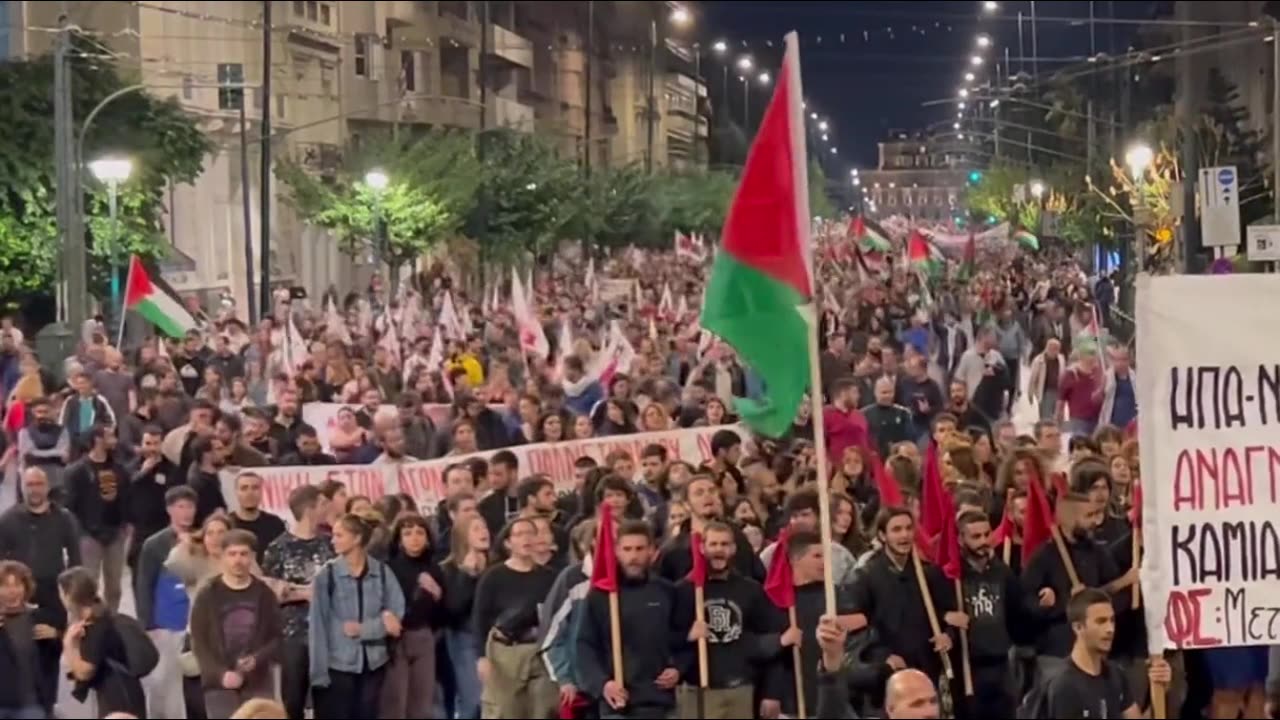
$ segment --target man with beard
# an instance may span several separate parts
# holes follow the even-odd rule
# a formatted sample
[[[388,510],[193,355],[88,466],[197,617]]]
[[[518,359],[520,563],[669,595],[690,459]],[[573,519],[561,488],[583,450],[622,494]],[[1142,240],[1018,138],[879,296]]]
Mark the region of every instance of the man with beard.
[[[868,425],[867,420],[858,408],[859,392],[858,382],[850,376],[837,379],[831,386],[831,404],[824,408],[823,413],[825,438],[829,456],[833,461],[838,462],[847,447],[870,448]]]
[[[674,592],[669,582],[650,575],[649,568],[653,550],[652,530],[646,522],[631,520],[620,524],[615,552],[618,565],[618,603],[622,620],[621,639],[625,646],[622,685],[614,680],[614,656],[611,637],[609,593],[593,588],[587,595],[577,643],[579,672],[585,693],[600,700],[600,718],[667,718],[675,704],[674,691],[681,677],[672,653],[687,642],[686,633],[674,617]]]
[[[152,536],[170,525],[170,514],[167,510],[166,494],[170,489],[183,485],[183,478],[179,477],[173,465],[162,454],[163,431],[158,426],[148,425],[143,430],[141,436],[141,467],[130,481],[130,515],[133,526],[133,536],[128,553],[128,562],[131,569],[136,572],[138,554],[143,544]]]
[[[114,613],[118,608],[122,593],[121,582],[124,570],[129,521],[129,476],[115,458],[116,436],[112,426],[97,423],[87,433],[88,448],[84,457],[67,470],[67,509],[75,516],[82,531],[81,550],[84,565],[94,578],[102,575],[103,600]]]
[[[991,421],[970,402],[967,387],[963,381],[958,378],[953,380],[949,386],[948,405],[943,415],[949,415],[954,419],[956,427],[966,428],[973,427],[979,427],[989,430]]]
[[[989,519],[983,512],[967,511],[960,515],[957,524],[965,562],[961,566],[965,618],[961,625],[967,625],[970,665],[974,695],[965,698],[962,718],[1013,717],[1014,705],[1009,686],[1009,652],[1025,614],[1021,611],[1023,599],[1017,580],[1002,559],[996,556],[990,542],[991,528]]]
[[[244,441],[242,434],[242,426],[240,418],[233,414],[222,414],[215,423],[215,436],[223,446],[230,448],[226,462],[228,466],[236,468],[250,468],[263,467],[270,464],[270,458]]]
[[[39,467],[25,469],[22,476],[23,502],[0,514],[0,559],[20,562],[30,569],[35,581],[35,592],[31,602],[36,605],[34,634],[40,658],[38,693],[41,704],[50,715],[58,692],[59,666],[62,650],[59,636],[67,626],[67,610],[62,606],[57,579],[64,570],[81,564],[79,536],[75,518],[66,510],[58,506],[50,499],[48,478]]]
[[[299,409],[298,393],[292,389],[279,393],[277,412],[268,434],[273,440],[278,457],[297,451],[296,440],[296,434],[302,423],[298,413]]]
[[[1118,717],[1143,718],[1137,699],[1131,695],[1123,669],[1107,660],[1115,635],[1115,614],[1111,599],[1106,592],[1088,587],[1072,597],[1068,605],[1067,614],[1074,637],[1070,655],[1061,671],[1049,678],[1043,692],[1043,709],[1036,716],[1068,719]],[[1172,676],[1169,664],[1161,657],[1151,659],[1148,674],[1150,682],[1167,686]]]
[[[270,419],[261,408],[243,408],[241,415],[243,419],[243,439],[246,444],[269,458],[278,458],[283,457],[275,451],[274,444],[269,434],[270,426]],[[281,463],[286,465],[290,463]]]
[[[704,718],[728,720],[753,717],[754,680],[759,665],[775,658],[781,650],[800,644],[800,628],[789,628],[778,635],[776,614],[759,583],[738,573],[732,563],[737,548],[732,528],[718,520],[704,525],[702,542],[707,564],[707,580],[704,591],[706,621],[695,622],[695,588],[691,579],[686,578],[676,585],[676,629],[689,624],[688,644],[682,647],[680,669],[685,682],[677,693],[678,717],[697,717],[698,668],[695,642],[705,638],[708,645],[708,685],[704,700]]]
[[[235,483],[237,507],[229,516],[233,528],[250,532],[255,538],[255,548],[266,548],[286,531],[285,522],[280,517],[261,509],[263,477],[251,471],[239,473]]]
[[[914,519],[909,510],[899,507],[882,508],[877,517],[876,530],[882,549],[872,556],[854,584],[852,592],[855,612],[865,617],[876,634],[867,655],[882,661],[880,686],[893,673],[908,668],[922,671],[930,678],[937,678],[942,668],[940,654],[951,651],[952,640],[946,630],[935,634],[930,623],[918,577],[913,565],[916,530]],[[964,624],[962,616],[955,611],[955,590],[937,567],[922,560],[928,589],[939,621],[952,626]]]
[[[190,447],[194,460],[187,477],[187,484],[196,491],[198,497],[196,514],[194,525],[198,527],[202,525],[207,517],[217,511],[226,509],[226,503],[222,491],[219,474],[225,454],[224,450],[212,437],[197,437]]]
[[[690,512],[690,518],[682,523],[678,534],[665,544],[662,550],[658,574],[672,582],[676,582],[688,575],[692,568],[690,545],[692,532],[704,533],[707,522],[723,521],[725,512],[716,480],[710,475],[703,474],[692,477],[686,487],[686,499]],[[730,525],[735,537],[736,550],[734,554],[733,564],[739,575],[762,582],[765,576],[764,566],[754,552],[748,539],[736,525]]]
[[[419,461],[417,459],[407,454],[406,440],[403,428],[400,424],[384,429],[379,435],[379,439],[383,452],[374,460],[373,465],[402,465]]]
[[[17,444],[20,469],[24,474],[27,469],[38,468],[45,474],[51,495],[56,502],[64,495],[63,482],[65,462],[70,446],[69,437],[57,420],[48,398],[37,398],[26,404],[32,420],[19,432]]]
[[[1074,640],[1072,627],[1067,615],[1069,599],[1088,588],[1098,588],[1112,594],[1131,585],[1137,580],[1137,568],[1122,576],[1110,554],[1092,539],[1092,533],[1101,522],[1103,509],[1092,504],[1087,495],[1068,493],[1057,502],[1057,522],[1072,569],[1065,568],[1061,554],[1053,541],[1044,543],[1031,556],[1020,579],[1023,591],[1039,622],[1036,635],[1037,669],[1042,678],[1051,677],[1061,671],[1065,665]]]
[[[299,427],[296,435],[297,441],[297,452],[283,458],[280,463],[285,466],[330,466],[339,464],[334,456],[323,452],[317,432],[314,427],[304,423]]]

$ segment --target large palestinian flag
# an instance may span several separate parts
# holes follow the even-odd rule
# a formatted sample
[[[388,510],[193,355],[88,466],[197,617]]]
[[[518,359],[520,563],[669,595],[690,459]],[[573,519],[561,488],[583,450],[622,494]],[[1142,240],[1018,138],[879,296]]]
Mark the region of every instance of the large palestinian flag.
[[[137,312],[168,336],[176,338],[182,338],[187,331],[196,327],[196,322],[189,312],[184,308],[175,291],[158,276],[153,279],[136,255],[131,257],[126,287],[125,300],[127,309]]]

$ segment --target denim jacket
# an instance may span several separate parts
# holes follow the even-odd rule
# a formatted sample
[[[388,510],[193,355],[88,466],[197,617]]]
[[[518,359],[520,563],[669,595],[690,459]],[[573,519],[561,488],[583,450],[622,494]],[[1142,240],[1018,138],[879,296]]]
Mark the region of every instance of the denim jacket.
[[[329,687],[329,670],[360,674],[363,670],[366,656],[369,671],[383,666],[389,659],[389,641],[381,615],[385,610],[403,619],[406,603],[399,583],[387,566],[371,557],[367,558],[366,572],[360,580],[353,577],[344,558],[340,557],[326,563],[317,574],[313,584],[309,615],[310,671],[311,684],[316,687]],[[344,623],[359,620],[361,627],[359,638],[348,638],[343,630]],[[363,598],[363,612],[358,614],[357,582],[361,583]]]

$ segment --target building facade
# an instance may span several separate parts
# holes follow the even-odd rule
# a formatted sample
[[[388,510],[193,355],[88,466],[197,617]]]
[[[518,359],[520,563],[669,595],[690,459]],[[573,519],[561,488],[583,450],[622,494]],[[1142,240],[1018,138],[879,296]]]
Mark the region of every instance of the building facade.
[[[647,134],[644,122],[625,121],[648,100],[648,83],[637,81],[627,61],[639,55],[617,53],[635,28],[624,24],[637,13],[660,19],[669,10],[665,2],[529,2],[272,0],[270,97],[263,97],[263,1],[42,2],[7,0],[0,3],[0,50],[9,58],[33,57],[52,50],[62,5],[70,23],[101,43],[125,76],[139,79],[154,96],[175,98],[218,147],[193,185],[174,185],[168,194],[166,228],[175,258],[164,270],[175,288],[211,298],[226,292],[245,308],[247,274],[258,277],[257,262],[245,265],[245,213],[248,209],[253,259],[260,256],[260,134],[264,103],[271,112],[274,157],[294,157],[316,173],[338,168],[346,148],[362,136],[399,126],[456,128],[475,131],[500,127],[543,135],[565,155],[601,168],[640,160]],[[341,254],[327,233],[300,222],[274,186],[269,207],[272,281],[281,284],[300,284],[316,295],[331,285],[348,289],[365,282],[374,268]],[[705,159],[705,116],[697,113],[702,104],[668,92],[669,81],[658,86],[659,110],[655,166]],[[248,184],[242,181],[240,104],[243,98],[246,121]],[[681,75],[689,97],[705,97],[705,85]],[[668,55],[657,57],[664,79]]]
[[[903,214],[916,219],[943,222],[949,221],[955,212],[963,206],[963,194],[971,167],[966,160],[955,136],[928,137],[918,133],[896,131],[879,144],[879,160],[877,169],[858,172],[859,187],[863,190],[863,210],[872,218]]]

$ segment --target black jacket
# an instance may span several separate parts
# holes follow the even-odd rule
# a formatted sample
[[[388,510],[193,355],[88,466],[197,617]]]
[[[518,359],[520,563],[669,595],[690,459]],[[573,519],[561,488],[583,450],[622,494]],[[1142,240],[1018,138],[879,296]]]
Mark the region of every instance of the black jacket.
[[[709,688],[724,689],[753,684],[759,666],[776,658],[781,650],[778,613],[766,596],[760,583],[731,571],[724,579],[708,578],[704,591],[708,632]],[[675,585],[675,621],[672,632],[692,627],[695,617],[695,586],[686,578]],[[686,643],[678,648],[677,659],[681,676],[690,684],[696,685],[698,669],[696,643]]]
[[[1067,657],[1074,642],[1074,636],[1066,616],[1066,608],[1071,595],[1072,584],[1055,543],[1051,540],[1038,548],[1026,564],[1021,579],[1027,606],[1033,609],[1039,622],[1035,637],[1037,654],[1055,657]],[[1122,574],[1107,551],[1089,538],[1064,544],[1080,581],[1085,587],[1100,588],[1117,579]],[[1040,608],[1038,599],[1039,591],[1045,587],[1054,589],[1055,603],[1051,608]]]
[[[992,558],[985,568],[979,569],[969,562],[963,563],[962,582],[965,605],[963,610],[970,618],[968,636],[970,659],[975,664],[1003,662],[1012,644],[1031,639],[1031,634],[1026,632],[1030,618],[1024,604],[1024,597],[1017,579],[999,556]]]
[[[881,551],[872,556],[854,584],[852,592],[855,612],[865,614],[879,641],[876,659],[883,661],[893,654],[901,657],[908,667],[922,670],[931,677],[936,677],[941,667],[941,661],[931,644],[932,632],[917,575],[910,559],[901,571],[896,568],[885,552]],[[941,620],[945,613],[955,610],[955,593],[952,585],[935,565],[925,563],[924,572],[937,616]]]
[[[60,629],[67,626],[67,617],[58,593],[57,578],[65,569],[81,565],[81,561],[78,524],[71,512],[52,504],[47,512],[34,514],[24,505],[16,505],[0,515],[0,559],[19,561],[30,569],[36,582],[36,594],[32,601],[40,608],[36,614],[37,623],[47,624]]]
[[[405,599],[405,614],[402,620],[403,627],[411,630],[426,627],[439,628],[445,620],[443,600],[444,596],[442,591],[440,600],[436,600],[431,594],[422,589],[419,579],[420,575],[426,574],[433,578],[443,591],[445,584],[444,576],[438,564],[431,560],[429,551],[419,558],[413,558],[406,555],[394,544],[387,563],[399,582]]]
[[[649,577],[639,580],[629,580],[619,571],[619,603],[622,641],[625,647],[623,664],[624,684],[629,693],[629,707],[674,708],[674,690],[662,690],[655,685],[655,680],[667,668],[677,668],[675,652],[687,643],[688,626],[680,629],[674,621],[674,587],[661,578]],[[584,684],[583,691],[590,697],[603,698],[603,687],[613,676],[609,594],[593,588],[586,597],[577,640],[577,660],[579,676]]]
[[[130,521],[129,476],[125,470],[110,457],[103,463],[94,462],[87,455],[68,468],[66,479],[66,507],[77,519],[83,533],[105,545],[112,543]]]
[[[162,457],[155,467],[147,471],[139,470],[130,481],[129,492],[130,503],[129,508],[131,522],[134,526],[133,535],[136,541],[131,545],[138,547],[148,538],[170,525],[165,500],[165,495],[169,489],[185,484],[170,461]]]
[[[680,533],[666,543],[662,549],[659,567],[659,575],[671,582],[677,582],[685,578],[692,569],[692,560],[690,544],[690,529],[691,521],[687,520],[681,525]],[[765,568],[742,531],[735,523],[729,523],[733,529],[736,545],[733,569],[741,576],[763,582],[765,575]]]
[[[488,527],[492,538],[497,539],[501,530],[505,527],[509,519],[515,517],[520,509],[517,504],[517,497],[504,491],[490,493],[477,504],[477,511],[485,521]]]

